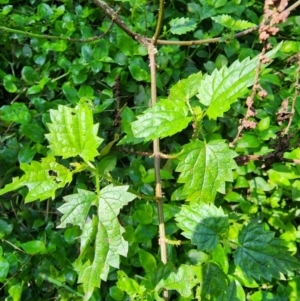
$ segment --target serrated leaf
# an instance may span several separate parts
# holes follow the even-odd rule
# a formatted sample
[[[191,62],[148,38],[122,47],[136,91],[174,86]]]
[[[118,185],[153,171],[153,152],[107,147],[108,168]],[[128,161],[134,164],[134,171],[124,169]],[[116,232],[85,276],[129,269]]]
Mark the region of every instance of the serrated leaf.
[[[252,222],[242,228],[239,235],[238,239],[240,246],[235,251],[233,255],[235,264],[240,266],[247,275],[259,280],[261,277],[271,282],[272,277],[279,279],[281,273],[285,274],[295,269],[300,267],[299,261],[290,254],[283,240],[274,237],[274,232],[265,230],[263,225]]]
[[[0,190],[0,196],[6,193],[20,188],[27,185],[29,191],[25,199],[26,202],[30,202],[38,199],[42,201],[48,198],[55,198],[55,191],[59,188],[64,187],[72,181],[72,173],[65,167],[61,165],[56,162],[54,157],[51,156],[41,159],[41,163],[36,161],[32,161],[31,164],[21,163],[20,168],[26,173],[20,178],[13,178],[13,183],[7,184],[4,188]]]
[[[246,29],[251,28],[256,26],[257,25],[248,21],[242,20],[234,20],[231,16],[224,14],[225,15],[215,16],[217,17],[212,17],[213,20],[218,23],[225,27],[230,29],[232,31],[241,31]]]
[[[119,255],[126,256],[128,251],[128,244],[124,239],[122,235],[125,231],[123,227],[121,227],[117,218],[121,208],[126,205],[135,198],[135,195],[127,192],[128,186],[119,186],[115,187],[111,185],[102,188],[98,202],[98,219],[97,232],[95,240],[95,250],[94,257],[91,264],[88,260],[82,266],[80,262],[85,259],[81,254],[81,258],[77,262],[75,267],[79,275],[79,282],[83,284],[84,291],[86,295],[84,300],[88,300],[95,288],[100,286],[101,279],[106,281],[109,271],[109,266],[119,268]],[[93,235],[93,227],[89,227],[84,235],[89,237],[84,240],[89,241]],[[87,245],[85,243],[83,247]]]
[[[229,67],[225,66],[219,70],[215,69],[211,75],[206,75],[200,83],[199,88],[199,93],[197,96],[202,104],[208,106],[207,111],[208,116],[213,119],[223,116],[223,113],[230,109],[230,105],[238,100],[238,98],[247,94],[247,88],[253,85],[255,71],[260,57],[258,56],[251,60],[247,58],[241,62],[236,61]],[[266,54],[266,57],[270,58],[280,49],[281,45],[280,43],[278,46]]]
[[[195,21],[188,18],[187,18],[181,17],[183,18],[178,18],[172,19],[169,23],[171,27],[170,30],[173,34],[179,35],[184,34],[188,32],[196,29],[197,25],[197,24]]]
[[[75,225],[78,225],[82,229],[85,223],[85,220],[88,214],[89,209],[93,202],[96,202],[97,198],[96,194],[92,192],[80,189],[78,189],[78,194],[69,195],[62,198],[67,202],[57,209],[64,215],[61,217],[61,223],[58,228],[66,227],[68,223]]]
[[[223,271],[216,264],[212,263],[208,263],[202,266],[202,278],[203,276],[202,282],[200,287],[201,291],[201,300],[205,301],[210,300],[223,300],[223,299],[226,295],[226,294],[228,287],[227,282],[227,278]]]
[[[92,295],[95,288],[100,287],[101,279],[101,275],[107,264],[105,260],[109,251],[109,247],[108,236],[105,227],[99,221],[98,225],[96,237],[95,242],[95,248],[94,253],[95,251],[94,259],[92,263],[84,266],[85,267],[77,272],[79,272],[78,283],[83,283],[83,287],[85,294],[84,301],[89,300]]]
[[[152,140],[158,138],[163,138],[169,136],[171,136],[187,127],[192,118],[188,116],[188,108],[183,100],[175,100],[163,99],[158,102],[155,106],[145,111],[143,115],[136,117],[139,119],[131,123],[133,133],[136,138],[142,138],[146,141]]]
[[[198,283],[199,279],[199,268],[197,267],[185,265],[181,265],[177,272],[172,272],[167,278],[160,281],[155,288],[155,292],[156,300],[163,301],[164,299],[159,296],[159,293],[162,288],[169,290],[175,290],[183,297],[188,297],[192,296],[192,288]]]
[[[97,149],[103,140],[97,136],[99,124],[93,124],[93,116],[92,109],[89,102],[81,100],[75,108],[59,105],[57,110],[50,110],[50,116],[52,123],[48,124],[50,133],[45,135],[50,144],[51,154],[55,156],[61,156],[65,158],[80,156],[86,161],[94,161],[95,156],[99,155]]]
[[[225,181],[233,181],[231,168],[232,169],[236,167],[236,163],[233,159],[236,155],[223,140],[213,140],[208,143],[200,141],[193,141],[183,146],[183,152],[177,157],[180,161],[177,167],[176,171],[181,172],[178,181],[180,183],[185,183],[182,194],[188,196],[187,201],[200,202],[213,202],[217,192],[225,192]]]
[[[169,99],[174,101],[175,100],[183,100],[187,101],[197,94],[198,90],[198,87],[202,78],[202,72],[197,72],[199,73],[191,74],[188,78],[178,81],[170,90]]]
[[[222,207],[218,208],[212,204],[209,205],[204,203],[200,204],[195,203],[189,206],[184,205],[179,213],[175,217],[178,227],[183,230],[182,235],[187,238],[190,239],[192,244],[196,245],[198,250],[207,251],[211,251],[215,249],[217,245],[219,240],[219,236],[223,234],[227,231],[229,227],[228,220],[228,216],[223,212]]]

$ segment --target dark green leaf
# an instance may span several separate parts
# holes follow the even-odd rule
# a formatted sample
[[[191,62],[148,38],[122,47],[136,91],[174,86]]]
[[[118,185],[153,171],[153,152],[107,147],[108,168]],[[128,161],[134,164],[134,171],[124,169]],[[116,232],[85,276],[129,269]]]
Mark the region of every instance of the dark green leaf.
[[[227,278],[223,271],[216,264],[212,263],[207,263],[202,266],[202,273],[203,281],[201,287],[200,285],[201,293],[201,300],[205,300],[203,301],[210,300],[215,298],[218,300],[222,300],[226,295],[226,294],[228,287],[227,282]]]
[[[238,238],[240,245],[234,252],[234,258],[235,264],[239,265],[246,274],[258,280],[262,278],[266,279],[270,281],[272,277],[279,279],[280,277],[280,273],[286,273],[300,267],[300,262],[290,255],[283,240],[274,237],[274,232],[272,232],[265,230],[263,225],[252,222],[242,228]]]
[[[225,234],[227,231],[229,226],[228,221],[228,216],[224,214],[222,208],[218,208],[211,204],[193,204],[190,206],[183,206],[181,210],[175,217],[178,227],[184,231],[182,234],[185,238],[191,239],[192,244],[196,245],[198,250],[211,251],[215,249],[217,245],[219,240],[219,236]]]

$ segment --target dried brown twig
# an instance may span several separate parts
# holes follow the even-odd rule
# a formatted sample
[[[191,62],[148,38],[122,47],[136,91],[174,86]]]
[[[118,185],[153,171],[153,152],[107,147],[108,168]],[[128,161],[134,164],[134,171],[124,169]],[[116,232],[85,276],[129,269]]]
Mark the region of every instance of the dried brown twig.
[[[255,121],[248,119],[255,117],[256,113],[253,105],[254,103],[254,98],[256,94],[262,99],[268,95],[266,91],[260,86],[259,81],[259,75],[263,64],[269,63],[270,59],[265,56],[267,50],[271,48],[271,46],[268,40],[271,35],[276,35],[280,29],[276,26],[285,21],[288,16],[290,11],[284,9],[288,4],[288,0],[282,0],[278,1],[274,0],[265,0],[264,11],[264,15],[262,23],[259,28],[259,39],[263,46],[255,72],[255,76],[251,94],[246,100],[247,110],[246,114],[244,118],[240,120],[240,125],[236,136],[230,144],[231,148],[240,137],[243,129],[254,129],[257,124]]]

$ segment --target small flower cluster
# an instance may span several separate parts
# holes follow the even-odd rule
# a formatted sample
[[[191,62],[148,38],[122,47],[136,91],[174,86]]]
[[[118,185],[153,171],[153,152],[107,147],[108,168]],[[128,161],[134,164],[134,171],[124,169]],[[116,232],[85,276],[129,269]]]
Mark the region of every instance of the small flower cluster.
[[[278,33],[279,29],[276,25],[286,20],[289,14],[289,12],[284,10],[288,4],[288,0],[267,0],[265,1],[264,10],[264,18],[262,24],[259,29],[259,38],[261,42],[268,40],[268,39],[272,34],[273,36]]]

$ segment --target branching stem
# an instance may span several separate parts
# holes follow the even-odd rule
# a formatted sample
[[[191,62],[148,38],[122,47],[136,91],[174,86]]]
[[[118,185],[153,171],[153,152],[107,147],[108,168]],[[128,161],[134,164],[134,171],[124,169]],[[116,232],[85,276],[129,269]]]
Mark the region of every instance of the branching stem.
[[[156,45],[159,35],[160,35],[163,21],[164,7],[164,0],[160,0],[159,3],[159,10],[158,19],[154,36],[152,41],[153,45]]]

